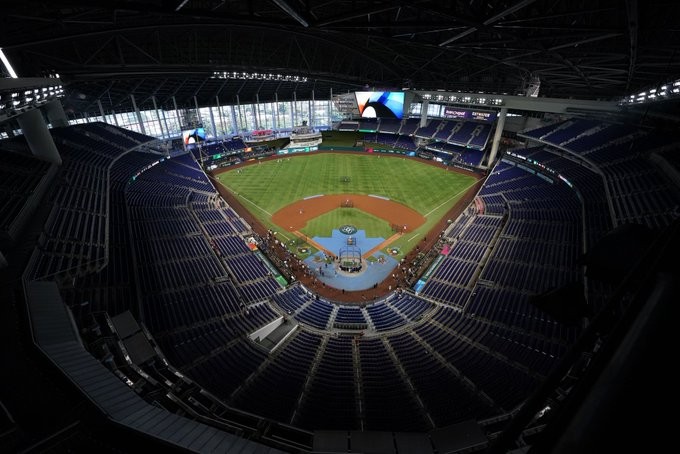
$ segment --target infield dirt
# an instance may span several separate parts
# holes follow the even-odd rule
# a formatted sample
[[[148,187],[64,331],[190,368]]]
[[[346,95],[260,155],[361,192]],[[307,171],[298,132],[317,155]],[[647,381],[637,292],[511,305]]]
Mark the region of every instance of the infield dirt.
[[[414,230],[426,222],[426,218],[413,209],[402,204],[381,198],[354,194],[334,194],[299,200],[279,210],[272,215],[272,222],[289,231],[297,231],[302,229],[308,221],[335,209],[341,209],[341,205],[348,200],[352,202],[353,207],[385,220],[392,225],[405,226],[402,233]]]

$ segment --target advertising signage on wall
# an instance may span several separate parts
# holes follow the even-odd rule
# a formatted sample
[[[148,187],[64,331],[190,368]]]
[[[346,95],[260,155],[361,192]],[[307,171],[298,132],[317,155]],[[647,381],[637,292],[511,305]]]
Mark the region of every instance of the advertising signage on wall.
[[[445,118],[458,119],[464,119],[468,118],[469,111],[462,109],[446,106],[445,105],[443,114]]]
[[[306,147],[294,147],[282,149],[278,150],[277,154],[283,154],[302,153],[300,152],[306,153],[316,151],[318,151],[318,146],[310,146]]]
[[[471,111],[471,119],[479,121],[483,121],[492,122],[496,119],[496,113],[494,112],[482,111]]]
[[[454,107],[448,106],[444,106],[443,116],[446,118],[453,119],[473,120],[480,121],[491,122],[495,121],[497,115],[496,112],[490,111],[473,110]]]

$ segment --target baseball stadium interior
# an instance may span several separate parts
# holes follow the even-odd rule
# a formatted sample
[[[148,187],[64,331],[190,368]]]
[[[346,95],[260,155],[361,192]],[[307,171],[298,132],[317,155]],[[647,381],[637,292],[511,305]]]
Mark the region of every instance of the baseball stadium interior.
[[[623,0],[421,0],[176,0],[4,1],[0,18],[0,453],[173,452],[379,454],[658,452],[673,447],[672,303],[679,300],[680,195],[680,2]]]

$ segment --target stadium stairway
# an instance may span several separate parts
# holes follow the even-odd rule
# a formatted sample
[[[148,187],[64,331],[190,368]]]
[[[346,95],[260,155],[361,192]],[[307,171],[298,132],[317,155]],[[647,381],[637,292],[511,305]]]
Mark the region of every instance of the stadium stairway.
[[[290,424],[296,424],[299,410],[309,391],[310,386],[315,376],[327,344],[329,339],[329,336],[324,336],[314,357],[302,389],[298,398],[290,420]]]
[[[404,367],[396,355],[393,348],[386,338],[382,338],[382,342],[392,361],[399,372],[402,381],[408,385],[407,387],[413,400],[418,403],[418,408],[421,413],[421,416],[427,421],[431,428],[435,428],[435,424],[432,418],[419,395],[415,391],[415,387]]]

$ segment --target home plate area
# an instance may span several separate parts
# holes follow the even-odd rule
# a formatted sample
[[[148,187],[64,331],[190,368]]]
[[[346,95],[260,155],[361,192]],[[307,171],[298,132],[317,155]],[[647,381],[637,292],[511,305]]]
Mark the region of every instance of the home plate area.
[[[321,246],[327,251],[333,251],[333,259],[323,250],[303,260],[317,280],[326,285],[335,288],[348,291],[355,291],[371,289],[390,275],[398,264],[396,260],[380,251],[376,252],[369,256],[365,256],[367,252],[373,250],[385,241],[385,238],[376,237],[368,238],[364,230],[348,229],[340,227],[345,232],[355,231],[349,235],[337,229],[333,229],[331,237],[312,237],[313,241]]]

